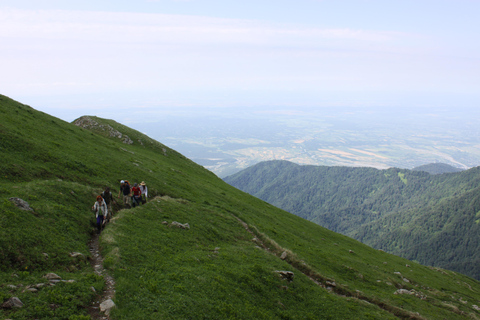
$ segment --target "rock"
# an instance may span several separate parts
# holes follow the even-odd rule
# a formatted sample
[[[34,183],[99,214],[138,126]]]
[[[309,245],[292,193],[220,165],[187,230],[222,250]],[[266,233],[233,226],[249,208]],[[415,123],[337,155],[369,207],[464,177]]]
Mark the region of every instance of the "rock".
[[[407,283],[411,283],[410,282],[407,278],[403,278],[403,281]]]
[[[294,273],[290,271],[274,271],[279,274],[281,278],[290,282],[293,281],[294,277]]]
[[[281,254],[280,259],[285,260],[287,257],[287,252],[285,251]]]
[[[426,300],[427,298],[428,297],[421,292],[418,292],[413,289],[412,290],[400,289],[399,289],[395,292],[393,293],[396,295],[403,294],[414,295],[414,296],[423,300]]]
[[[33,210],[29,205],[27,202],[22,199],[16,197],[12,197],[8,199],[17,207],[22,210],[29,211],[33,211]]]
[[[396,295],[402,294],[406,294],[410,295],[412,293],[408,290],[404,289],[399,289],[393,293]]]
[[[188,223],[182,224],[178,222],[174,221],[170,224],[173,226],[176,226],[183,229],[190,229],[190,227]]]
[[[14,285],[7,285],[8,288],[12,289],[16,289],[17,287]]]
[[[100,311],[103,312],[107,315],[109,315],[111,310],[111,309],[115,307],[115,304],[112,299],[108,299],[100,304]]]
[[[402,276],[401,275],[401,273],[399,272],[394,272],[394,274]]]
[[[21,300],[17,297],[13,297],[7,300],[2,304],[2,308],[9,309],[16,307],[14,308],[19,308],[23,307],[23,304]]]
[[[33,293],[38,292],[38,289],[34,288],[29,288],[25,290],[31,292]]]
[[[480,307],[479,307],[476,305],[472,305],[472,308],[477,311],[480,311]]]
[[[54,273],[49,273],[47,274],[43,277],[49,280],[59,280],[63,279],[61,277]]]
[[[78,252],[72,252],[68,255],[73,258],[78,257],[83,257],[84,255],[82,253]]]
[[[77,119],[73,122],[76,125],[85,129],[94,129],[97,131],[101,131],[105,132],[108,136],[117,138],[122,140],[123,143],[128,144],[133,144],[133,142],[128,136],[123,134],[109,125],[104,125],[100,124],[92,118],[88,116],[84,116]]]
[[[325,285],[331,287],[336,287],[336,283],[335,282],[327,281],[326,280]]]
[[[349,250],[349,253],[354,253],[354,251],[353,250]]]

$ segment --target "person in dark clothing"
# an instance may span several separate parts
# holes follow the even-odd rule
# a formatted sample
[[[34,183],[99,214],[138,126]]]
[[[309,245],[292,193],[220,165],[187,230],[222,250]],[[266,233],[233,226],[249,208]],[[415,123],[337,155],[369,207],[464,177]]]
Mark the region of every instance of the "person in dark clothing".
[[[122,180],[121,182],[120,191],[118,197],[119,199],[120,197],[120,195],[123,194],[123,201],[124,205],[128,208],[130,208],[131,204],[130,205],[131,189],[129,183],[127,180]]]
[[[106,218],[108,222],[113,215],[112,205],[114,200],[113,201],[113,196],[111,192],[109,187],[106,187],[104,191],[103,191],[101,195],[105,202],[107,206],[108,211],[106,217]]]

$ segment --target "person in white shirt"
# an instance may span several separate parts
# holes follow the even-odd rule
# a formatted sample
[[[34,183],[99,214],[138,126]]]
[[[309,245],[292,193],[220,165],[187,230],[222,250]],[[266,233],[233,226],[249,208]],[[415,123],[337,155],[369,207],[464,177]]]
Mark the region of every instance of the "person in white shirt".
[[[97,232],[99,235],[101,232],[101,230],[108,213],[107,205],[106,204],[103,198],[99,195],[98,197],[97,195],[97,200],[92,207],[92,209],[95,213],[96,216]]]
[[[148,189],[144,181],[143,180],[140,184],[141,195],[142,199],[142,203],[145,204],[148,196]]]

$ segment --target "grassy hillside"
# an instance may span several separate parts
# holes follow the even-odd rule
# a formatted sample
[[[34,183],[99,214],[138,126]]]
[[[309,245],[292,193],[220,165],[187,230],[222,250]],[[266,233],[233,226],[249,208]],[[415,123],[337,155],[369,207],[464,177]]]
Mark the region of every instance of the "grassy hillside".
[[[230,186],[208,171],[165,146],[129,128],[115,122],[94,117],[84,118],[91,126],[80,123],[88,129],[64,122],[0,95],[0,152],[1,156],[0,247],[0,297],[2,301],[14,296],[21,299],[25,306],[17,309],[0,308],[0,319],[89,319],[87,307],[104,287],[102,278],[95,275],[87,259],[70,257],[69,252],[81,252],[86,258],[90,255],[87,244],[94,230],[92,213],[89,209],[104,186],[117,188],[120,178],[133,182],[146,181],[152,196],[146,205],[118,212],[100,236],[104,262],[116,282],[115,308],[110,319],[388,319],[401,318],[424,319],[480,319],[476,305],[480,305],[480,283],[461,274],[425,266],[379,251],[281,210]],[[76,281],[38,287],[35,293],[28,289],[47,281],[42,277],[49,272],[55,272],[64,279]],[[34,211],[21,211],[9,201],[10,196],[27,200]],[[293,281],[284,280],[277,271],[290,271],[294,273]],[[190,224],[188,229],[176,228],[173,221]]]
[[[288,211],[315,222],[332,230],[352,237],[376,248],[427,264],[458,271],[480,280],[480,265],[476,254],[480,248],[478,237],[480,230],[479,221],[480,203],[477,198],[480,194],[480,167],[457,173],[438,175],[431,175],[426,172],[396,169],[380,170],[369,168],[302,166],[284,161],[272,161],[259,164],[225,179],[230,184]]]

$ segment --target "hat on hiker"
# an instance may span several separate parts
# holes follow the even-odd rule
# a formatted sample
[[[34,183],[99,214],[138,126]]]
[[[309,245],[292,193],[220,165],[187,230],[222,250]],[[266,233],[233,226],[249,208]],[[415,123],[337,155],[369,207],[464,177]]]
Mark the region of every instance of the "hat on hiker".
[[[141,186],[145,186],[146,185],[144,181],[143,180],[140,184]]]
[[[125,183],[125,181],[123,180],[121,180],[120,183]]]

